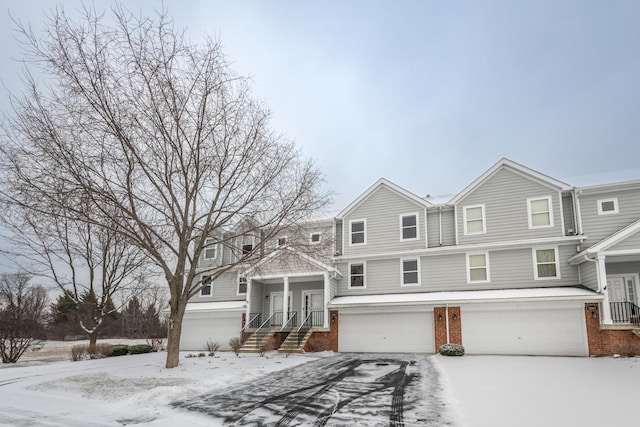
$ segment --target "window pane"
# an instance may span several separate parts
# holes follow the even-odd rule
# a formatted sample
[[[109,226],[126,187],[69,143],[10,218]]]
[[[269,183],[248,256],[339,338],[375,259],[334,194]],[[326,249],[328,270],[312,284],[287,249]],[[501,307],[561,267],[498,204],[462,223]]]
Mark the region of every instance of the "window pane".
[[[363,277],[361,276],[352,276],[351,279],[351,287],[363,287],[364,285]]]
[[[364,273],[364,265],[362,264],[352,264],[351,267],[351,275],[363,275]]]
[[[418,270],[417,261],[418,260],[406,260],[408,261],[403,261],[403,271],[405,272],[416,271]]]
[[[470,255],[469,258],[469,266],[473,268],[474,267],[485,267],[486,265],[485,257],[484,253],[479,255]]]
[[[242,252],[243,254],[247,254],[251,253],[253,249],[253,245],[249,244],[242,246]]]
[[[355,222],[351,224],[351,231],[354,232],[364,232],[364,222]]]
[[[549,214],[547,213],[540,213],[538,214],[532,214],[532,226],[539,226],[550,225]]]
[[[286,244],[286,238],[278,238],[278,246],[282,246],[282,245]]]
[[[211,276],[203,276],[202,279],[202,283],[206,285],[211,283]]]
[[[402,219],[402,226],[405,227],[415,227],[417,222],[415,214],[410,216],[403,216]]]
[[[540,264],[537,266],[538,270],[538,277],[557,277],[556,271],[556,267],[555,263],[551,263],[553,264]]]
[[[482,281],[487,280],[486,268],[477,268],[475,269],[471,269],[470,272],[470,280],[473,281]]]
[[[466,209],[466,216],[467,220],[481,220],[482,218],[482,209],[481,207],[477,207],[475,208],[470,208]]]
[[[211,293],[211,286],[204,286],[201,290],[201,295],[210,295]]]
[[[404,284],[417,284],[418,282],[418,273],[416,272],[409,272],[403,274],[404,278]]]
[[[416,238],[417,236],[417,231],[415,227],[411,228],[403,228],[402,233],[402,235],[403,239],[407,239]]]
[[[483,232],[483,224],[482,220],[474,220],[472,221],[468,221],[467,224],[467,232],[470,233],[479,232]]]
[[[315,233],[311,235],[311,241],[314,242],[319,242],[320,240],[320,234]]]
[[[238,293],[243,294],[245,294],[247,291],[247,284],[246,282],[244,283],[239,283],[238,289]]]
[[[533,213],[538,212],[548,212],[549,208],[548,199],[542,199],[538,200],[534,200],[530,201],[531,208],[531,212]]]
[[[601,203],[601,208],[602,212],[616,211],[615,210],[615,205],[614,201],[607,201]]]
[[[546,250],[536,250],[536,259],[537,263],[551,263],[549,262],[555,263],[555,251],[552,249],[548,249]]]
[[[354,244],[360,243],[364,243],[364,232],[361,232],[357,233],[353,233],[352,235],[351,242]]]

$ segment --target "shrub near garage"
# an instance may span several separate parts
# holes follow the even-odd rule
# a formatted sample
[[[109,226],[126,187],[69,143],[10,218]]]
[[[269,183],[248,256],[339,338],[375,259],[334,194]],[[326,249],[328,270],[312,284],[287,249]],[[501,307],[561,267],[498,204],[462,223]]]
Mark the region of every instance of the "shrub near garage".
[[[147,344],[140,344],[136,345],[133,345],[128,347],[129,351],[129,354],[137,354],[150,353],[152,350],[152,346]]]
[[[117,344],[113,346],[112,354],[111,355],[115,357],[116,356],[120,356],[127,355],[129,352],[129,346],[127,345],[121,344]]]
[[[463,356],[465,353],[464,347],[462,345],[458,344],[454,344],[448,343],[450,344],[445,344],[441,346],[440,346],[438,350],[441,355],[448,356]]]

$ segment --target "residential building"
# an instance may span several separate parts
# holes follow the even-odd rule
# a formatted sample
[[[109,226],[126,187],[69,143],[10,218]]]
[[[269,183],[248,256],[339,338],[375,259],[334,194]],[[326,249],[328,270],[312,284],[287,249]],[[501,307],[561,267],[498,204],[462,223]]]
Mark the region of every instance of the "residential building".
[[[307,240],[307,246],[288,244],[285,235],[273,242],[272,250],[253,263],[216,279],[189,303],[183,327],[183,349],[202,349],[209,338],[225,345],[230,337],[242,335],[256,346],[272,335],[285,349],[330,350],[345,352],[434,352],[446,342],[462,343],[469,354],[533,354],[587,356],[617,353],[640,354],[640,310],[638,306],[640,259],[640,181],[582,187],[574,187],[507,159],[502,159],[446,203],[435,204],[381,178],[331,220],[300,225],[295,235]],[[203,282],[212,260],[224,264],[226,247],[206,253],[201,261]],[[314,252],[313,243],[326,245]]]

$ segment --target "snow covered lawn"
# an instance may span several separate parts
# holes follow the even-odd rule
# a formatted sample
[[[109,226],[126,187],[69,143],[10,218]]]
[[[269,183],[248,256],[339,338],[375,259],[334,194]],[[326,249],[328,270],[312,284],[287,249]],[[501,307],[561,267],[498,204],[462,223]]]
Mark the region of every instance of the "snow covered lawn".
[[[352,373],[348,382],[330,383],[323,398],[334,396],[349,399],[348,393],[357,394],[358,382],[375,390],[382,377],[394,384],[394,359],[417,362],[408,366],[407,374],[418,373],[421,379],[407,389],[404,425],[422,425],[413,414],[422,408],[409,405],[416,395],[423,397],[425,407],[442,407],[443,425],[474,427],[499,426],[541,427],[570,426],[593,427],[635,425],[634,409],[640,400],[640,358],[585,358],[478,356],[451,357],[415,355],[411,356],[393,355],[388,366],[379,363],[380,355],[337,355],[330,353],[285,356],[275,353],[263,357],[219,352],[215,357],[189,358],[182,352],[180,366],[169,370],[164,368],[165,352],[77,362],[67,360],[41,362],[26,359],[15,365],[0,365],[0,426],[112,426],[116,425],[183,426],[213,426],[222,424],[222,420],[200,411],[176,407],[176,402],[198,402],[215,407],[215,394],[228,399],[242,389],[247,396],[255,391],[243,383],[257,384],[266,390],[274,378],[294,378],[292,385],[298,389],[304,388],[305,372],[312,389],[319,378],[309,373],[320,368],[330,373],[339,371],[326,368],[334,361],[343,361]],[[357,406],[343,408],[354,415],[373,406],[388,408],[388,393],[364,395]],[[359,425],[378,425],[361,414]]]
[[[579,426],[583,427],[626,426],[639,424],[636,409],[640,400],[640,358],[597,358],[490,356],[445,357],[437,355],[433,357],[444,373],[443,381],[449,390],[453,406],[458,408],[461,425],[471,427],[534,427]]]

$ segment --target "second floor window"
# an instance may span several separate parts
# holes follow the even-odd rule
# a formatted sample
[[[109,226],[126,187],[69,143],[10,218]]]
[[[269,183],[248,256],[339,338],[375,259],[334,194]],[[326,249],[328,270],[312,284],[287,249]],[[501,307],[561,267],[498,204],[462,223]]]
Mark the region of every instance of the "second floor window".
[[[277,242],[278,246],[282,246],[286,244],[287,242],[287,237],[279,237],[277,240]]]
[[[211,294],[212,289],[211,284],[212,281],[211,276],[202,276],[202,284],[203,286],[200,293],[202,296],[210,296]]]
[[[481,234],[486,232],[485,217],[485,209],[484,205],[478,205],[476,206],[470,206],[464,207],[463,213],[464,219],[464,235],[477,234]]]
[[[488,256],[485,252],[481,254],[467,254],[467,272],[468,282],[489,282],[489,275]]]
[[[237,293],[240,294],[246,294],[247,292],[247,278],[245,277],[240,276],[238,279],[238,289]]]
[[[253,245],[251,244],[244,244],[242,247],[242,254],[245,255],[251,253],[253,250]]]
[[[349,265],[350,273],[350,277],[349,288],[365,288],[365,267],[363,263],[355,263]]]
[[[529,228],[536,228],[549,227],[553,226],[553,219],[551,209],[551,198],[549,195],[548,197],[527,199],[529,219]]]
[[[321,234],[319,233],[312,233],[310,236],[310,241],[312,244],[316,244],[320,243],[321,239]]]
[[[410,214],[408,215],[401,215],[400,219],[401,225],[401,240],[409,240],[418,238],[418,229],[417,214]]]
[[[416,259],[406,259],[402,261],[402,286],[414,285],[418,285],[420,284],[418,260]]]
[[[615,214],[619,213],[618,204],[618,198],[611,198],[609,199],[602,199],[597,201],[598,215],[606,215]]]
[[[544,249],[534,249],[535,275],[535,279],[542,279],[559,278],[558,266],[556,252],[556,248],[546,248]]]
[[[351,245],[366,244],[366,220],[355,220],[350,222],[350,241]]]

